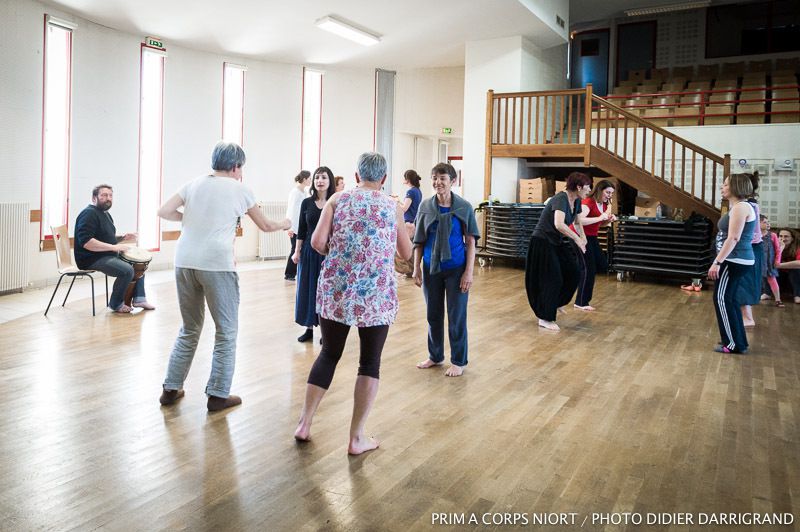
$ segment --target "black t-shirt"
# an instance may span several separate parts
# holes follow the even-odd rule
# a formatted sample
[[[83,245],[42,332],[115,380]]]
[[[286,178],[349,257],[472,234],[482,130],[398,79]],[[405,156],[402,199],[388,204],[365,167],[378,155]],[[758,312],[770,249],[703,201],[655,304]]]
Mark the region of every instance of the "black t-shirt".
[[[546,239],[553,245],[561,245],[563,236],[556,228],[554,222],[554,211],[558,210],[565,213],[565,224],[570,225],[581,211],[581,202],[580,198],[576,198],[571,210],[569,207],[569,200],[566,192],[562,191],[553,196],[547,204],[542,212],[536,227],[533,232],[533,236]]]
[[[314,197],[308,197],[301,202],[299,221],[297,235],[297,239],[305,241],[310,239],[314,232],[321,216],[322,210],[317,207]]]
[[[101,252],[90,251],[84,247],[87,242],[93,238],[104,243],[117,244],[116,230],[112,218],[108,212],[98,208],[94,205],[88,205],[77,217],[75,229],[74,253],[77,266],[82,269],[90,269],[93,263],[103,256],[112,256],[117,254],[111,251]]]

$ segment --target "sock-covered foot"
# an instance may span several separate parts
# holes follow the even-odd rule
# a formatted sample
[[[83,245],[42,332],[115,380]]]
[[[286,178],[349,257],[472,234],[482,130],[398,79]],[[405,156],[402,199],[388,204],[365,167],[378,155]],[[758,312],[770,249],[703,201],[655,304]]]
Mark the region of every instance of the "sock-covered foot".
[[[159,400],[160,404],[166,406],[171,405],[175,403],[179,400],[184,397],[185,393],[183,389],[177,390],[170,390],[163,388],[162,394]]]
[[[307,342],[312,340],[313,338],[313,331],[311,328],[307,328],[305,332],[300,336],[297,339],[298,342]]]
[[[539,327],[552,331],[559,331],[560,327],[553,321],[546,321],[548,320],[539,319]]]
[[[230,395],[226,398],[211,396],[208,397],[207,408],[210,411],[214,412],[240,405],[242,401],[240,397],[234,395]]]

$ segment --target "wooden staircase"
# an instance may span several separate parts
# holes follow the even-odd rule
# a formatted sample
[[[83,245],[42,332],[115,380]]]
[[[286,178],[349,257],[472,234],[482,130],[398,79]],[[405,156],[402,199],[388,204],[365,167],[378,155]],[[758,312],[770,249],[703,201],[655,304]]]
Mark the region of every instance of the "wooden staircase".
[[[686,214],[694,212],[710,218],[715,225],[720,217],[721,199],[718,195],[722,180],[730,174],[730,155],[719,156],[661,128],[593,94],[591,84],[584,89],[496,94],[490,90],[487,95],[486,144],[484,198],[491,193],[492,157],[513,157],[547,161],[582,162],[587,167],[594,166],[645,193],[674,208],[682,208]]]

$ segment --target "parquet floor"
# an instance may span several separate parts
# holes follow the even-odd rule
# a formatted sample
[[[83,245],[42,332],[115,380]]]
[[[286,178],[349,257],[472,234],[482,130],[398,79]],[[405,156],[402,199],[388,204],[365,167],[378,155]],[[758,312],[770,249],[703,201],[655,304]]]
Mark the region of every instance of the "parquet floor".
[[[422,291],[400,278],[401,313],[390,332],[383,358],[381,388],[367,427],[382,443],[380,450],[358,457],[347,457],[346,446],[357,360],[357,337],[354,333],[312,429],[313,442],[297,446],[292,436],[302,403],[306,378],[319,346],[295,342],[301,329],[293,323],[294,284],[284,282],[280,269],[242,271],[239,346],[233,392],[242,395],[245,404],[224,414],[207,414],[203,389],[209,372],[214,323],[209,318],[186,388],[186,397],[176,407],[162,408],[157,404],[168,355],[180,323],[173,282],[147,288],[159,309],[133,317],[101,312],[93,319],[84,300],[53,308],[46,319],[37,313],[0,324],[0,379],[4,391],[0,416],[0,530],[429,530],[448,519],[450,530],[538,529],[545,530],[793,530],[800,524],[800,305],[756,308],[757,328],[750,334],[752,355],[720,355],[710,350],[718,339],[710,291],[685,294],[673,286],[599,278],[594,302],[600,310],[590,314],[571,309],[558,320],[564,331],[555,335],[538,329],[525,297],[521,269],[497,267],[477,271],[469,309],[470,363],[463,378],[447,379],[441,369],[418,371],[413,364],[425,357],[426,331]],[[596,518],[625,512],[690,514],[730,512],[791,513],[795,522],[788,526],[617,526]],[[575,523],[538,527],[535,515],[576,513]],[[528,526],[495,523],[513,513],[524,514]]]

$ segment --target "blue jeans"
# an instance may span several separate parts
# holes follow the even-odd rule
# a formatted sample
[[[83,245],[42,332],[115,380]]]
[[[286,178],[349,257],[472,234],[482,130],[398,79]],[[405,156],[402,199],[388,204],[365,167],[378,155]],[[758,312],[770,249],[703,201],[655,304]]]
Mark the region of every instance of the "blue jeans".
[[[183,323],[170,356],[164,387],[168,390],[181,390],[193,360],[204,322],[206,303],[216,326],[211,372],[205,391],[207,395],[225,398],[229,396],[235,365],[235,357],[238,328],[239,289],[238,274],[233,271],[215,272],[176,267],[175,272],[179,304]]]
[[[98,271],[115,278],[112,293],[109,300],[109,308],[116,310],[123,304],[125,292],[134,275],[134,270],[132,265],[115,256],[103,256],[93,263],[89,268]],[[146,300],[144,286],[144,274],[136,283],[134,290],[133,302],[137,303]]]
[[[430,275],[429,266],[423,263],[423,292],[427,306],[428,336],[428,347],[430,360],[435,363],[441,363],[444,359],[444,315],[446,303],[448,322],[448,335],[450,343],[451,357],[451,364],[458,366],[466,366],[468,362],[467,310],[468,302],[468,294],[460,291],[460,280],[465,270],[464,266],[450,270],[443,270],[434,275]]]

